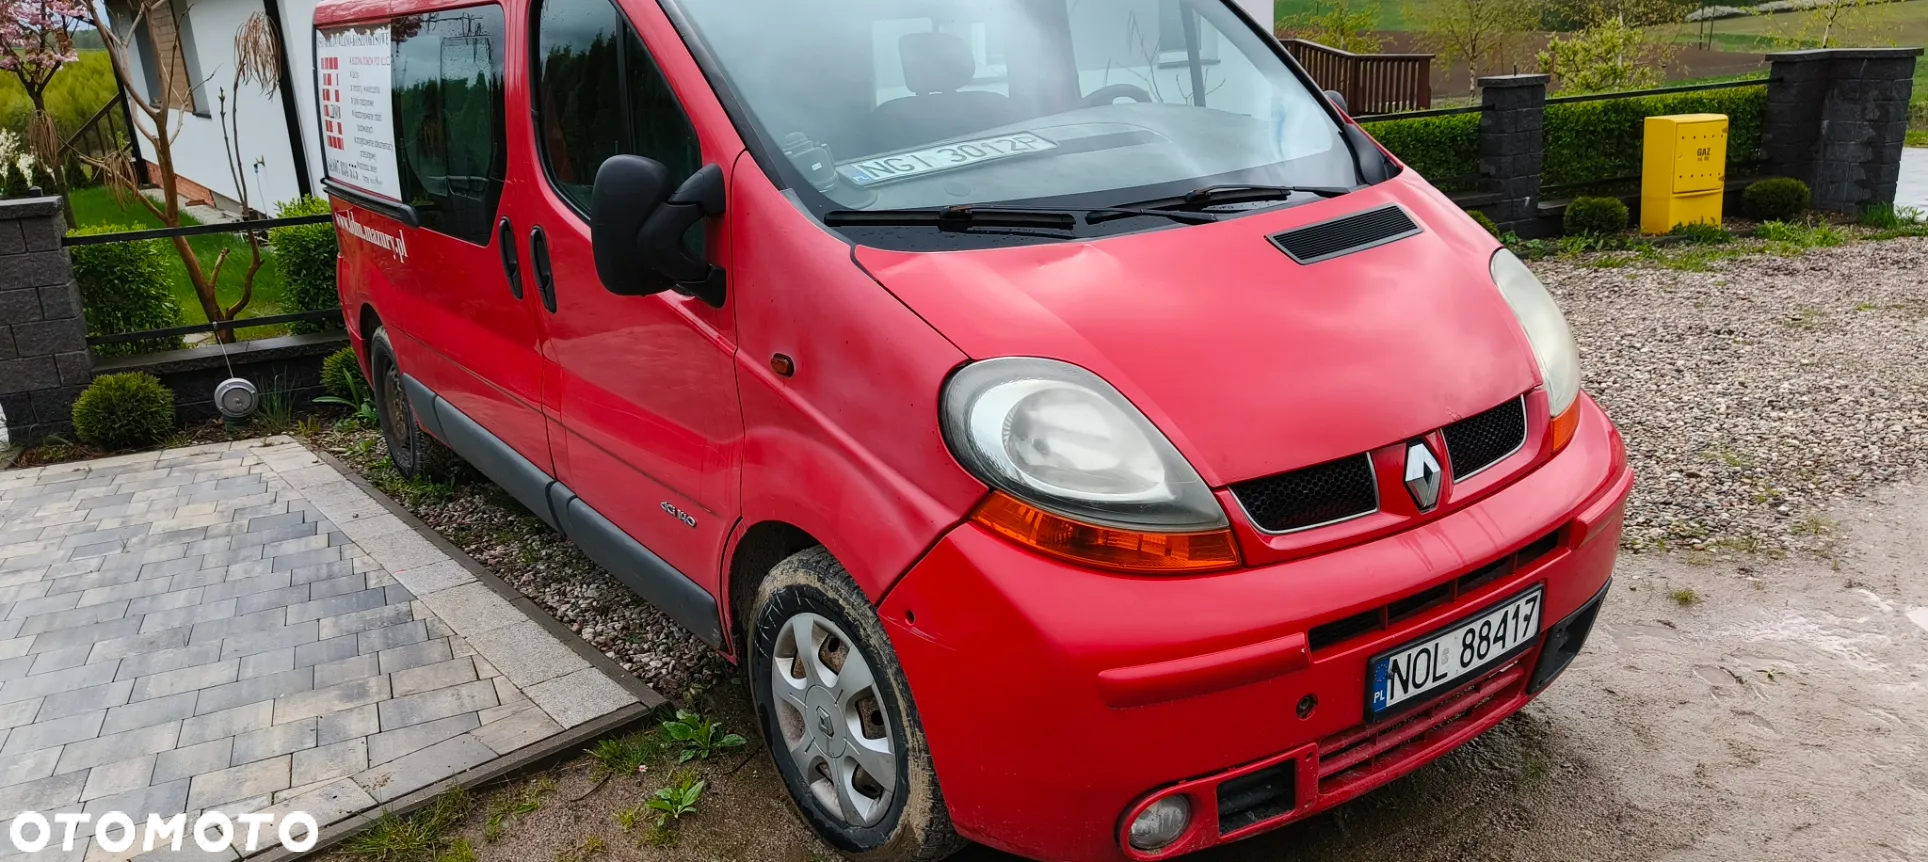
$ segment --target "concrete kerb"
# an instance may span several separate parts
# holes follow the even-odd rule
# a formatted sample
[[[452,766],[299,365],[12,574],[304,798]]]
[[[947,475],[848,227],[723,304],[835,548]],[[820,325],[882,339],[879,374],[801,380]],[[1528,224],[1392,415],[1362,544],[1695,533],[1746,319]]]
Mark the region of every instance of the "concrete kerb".
[[[251,862],[279,862],[326,851],[378,822],[383,814],[405,815],[455,788],[478,789],[572,757],[596,739],[624,731],[649,719],[668,701],[433,530],[332,455],[311,450],[291,438],[279,437],[240,445],[255,447],[257,456],[311,500],[339,512],[358,496],[376,505],[365,517],[345,518],[336,524],[360,545],[355,533],[364,521],[376,531],[366,534],[372,540],[413,532],[445,558],[407,571],[429,590],[422,592],[402,582],[441,615],[432,597],[471,584],[487,590],[464,593],[463,599],[488,606],[487,622],[507,621],[478,632],[458,632],[480,650],[475,634],[500,633],[507,642],[526,644],[538,632],[575,653],[581,663],[559,676],[528,682],[498,663],[498,669],[520,687],[554,686],[584,674],[615,685],[636,703],[571,726],[573,706],[565,696],[556,719],[564,731],[429,786],[323,827],[314,848],[298,853],[275,846],[245,857]],[[229,444],[214,444],[194,451],[227,451]],[[270,454],[257,451],[263,447],[289,447]],[[509,605],[521,614],[519,619],[506,616]],[[287,476],[298,471],[300,484]],[[317,496],[330,498],[330,504],[319,503]],[[391,571],[401,582],[401,572]]]
[[[458,788],[473,791],[529,773],[570,758],[597,739],[624,732],[656,715],[656,707],[636,704],[551,736],[541,742],[499,757],[487,763],[395,799],[374,809],[355,814],[322,828],[314,846],[307,851],[295,852],[276,845],[244,857],[249,862],[284,862],[325,852],[374,825],[385,815],[403,816],[427,805],[442,794]]]

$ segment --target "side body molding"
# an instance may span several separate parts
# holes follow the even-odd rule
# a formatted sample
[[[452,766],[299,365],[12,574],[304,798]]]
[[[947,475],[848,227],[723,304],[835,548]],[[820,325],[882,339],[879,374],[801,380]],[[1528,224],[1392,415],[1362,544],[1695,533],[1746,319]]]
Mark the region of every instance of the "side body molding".
[[[713,647],[721,648],[723,641],[717,601],[692,580],[625,533],[546,472],[412,377],[403,375],[404,388],[422,425],[529,509],[578,545],[590,558],[613,574],[619,581]]]
[[[723,642],[716,602],[706,591],[641,544],[635,541],[579,498],[571,494],[561,512],[564,533],[591,558],[606,568],[626,586],[713,647],[721,648]]]
[[[404,391],[412,408],[425,429],[439,439],[446,440],[446,435],[436,409],[437,397],[425,386],[411,376],[404,374],[402,378]]]

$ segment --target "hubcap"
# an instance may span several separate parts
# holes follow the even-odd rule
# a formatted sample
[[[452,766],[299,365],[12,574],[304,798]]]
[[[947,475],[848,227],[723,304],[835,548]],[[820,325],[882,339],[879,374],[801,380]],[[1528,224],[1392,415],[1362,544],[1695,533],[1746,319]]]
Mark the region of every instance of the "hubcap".
[[[877,683],[870,667],[845,632],[822,615],[806,612],[790,618],[779,633],[772,661],[772,700],[786,751],[824,813],[850,826],[868,826],[878,824],[890,806],[896,783],[896,756]]]
[[[400,372],[391,360],[383,374],[383,395],[388,419],[385,431],[386,442],[393,459],[400,461],[413,455],[409,449],[412,439],[407,426],[410,422]]]

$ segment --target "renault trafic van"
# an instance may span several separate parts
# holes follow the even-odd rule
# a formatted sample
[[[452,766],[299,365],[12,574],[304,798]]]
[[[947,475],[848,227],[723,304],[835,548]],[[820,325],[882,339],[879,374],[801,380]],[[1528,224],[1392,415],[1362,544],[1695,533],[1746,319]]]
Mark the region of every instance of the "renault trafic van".
[[[346,323],[377,391],[388,452],[404,474],[426,470],[444,443],[683,626],[744,667],[764,742],[802,818],[830,845],[858,860],[935,860],[971,840],[1040,860],[1158,860],[1258,834],[1361,796],[1487,731],[1545,690],[1580,650],[1607,590],[1631,479],[1619,433],[1580,386],[1579,355],[1559,308],[1531,271],[1435,189],[1379,148],[1267,33],[1227,0],[324,0],[315,12],[318,97]]]

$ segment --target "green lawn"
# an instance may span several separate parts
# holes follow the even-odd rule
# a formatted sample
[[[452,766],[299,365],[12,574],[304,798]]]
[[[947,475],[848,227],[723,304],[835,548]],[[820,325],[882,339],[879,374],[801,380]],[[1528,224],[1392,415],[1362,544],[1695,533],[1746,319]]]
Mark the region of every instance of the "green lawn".
[[[106,187],[76,190],[71,199],[77,223],[83,226],[113,224],[140,230],[164,227],[140,202],[130,200],[122,207]],[[231,249],[228,262],[223,266],[217,293],[224,306],[239,300],[249,257],[247,245],[239,234],[214,234],[191,237],[189,243],[201,261],[204,272],[210,270],[222,248]],[[284,312],[284,287],[280,271],[273,263],[271,251],[264,251],[264,265],[256,275],[252,302],[239,316],[243,318],[266,316]],[[205,322],[205,316],[171,241],[163,241],[176,296],[187,324]],[[285,334],[285,326],[240,331],[243,340]],[[184,214],[183,225],[199,223]]]

